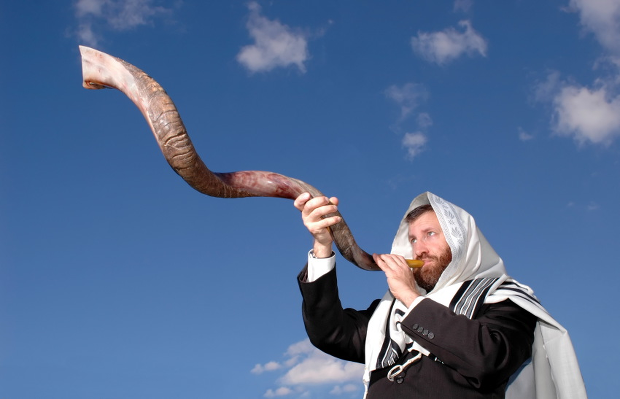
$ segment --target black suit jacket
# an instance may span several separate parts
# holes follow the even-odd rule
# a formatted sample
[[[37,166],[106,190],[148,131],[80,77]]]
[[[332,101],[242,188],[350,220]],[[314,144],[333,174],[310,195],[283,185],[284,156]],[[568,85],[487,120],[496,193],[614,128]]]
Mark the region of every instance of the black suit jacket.
[[[503,398],[509,377],[530,357],[536,318],[508,300],[495,304],[485,304],[472,319],[454,313],[446,307],[428,298],[418,304],[402,322],[403,331],[431,352],[432,356],[424,356],[407,368],[404,378],[389,381],[386,376],[390,368],[376,370],[372,373],[367,399],[414,398]],[[320,350],[343,360],[364,363],[366,334],[368,322],[380,300],[375,300],[367,310],[343,309],[338,295],[337,280],[335,269],[311,283],[306,282],[307,268],[297,277],[303,298],[303,318],[310,341]],[[414,354],[406,353],[396,364],[402,364]]]

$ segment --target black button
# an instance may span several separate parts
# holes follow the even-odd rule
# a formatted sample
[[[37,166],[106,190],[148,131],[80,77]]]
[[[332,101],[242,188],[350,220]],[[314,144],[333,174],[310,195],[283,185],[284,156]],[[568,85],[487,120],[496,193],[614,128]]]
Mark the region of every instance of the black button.
[[[429,332],[427,329],[424,329],[422,333],[424,336],[427,336]]]
[[[424,328],[420,326],[417,330],[418,333],[422,333],[424,329],[422,329]]]
[[[404,382],[404,378],[399,376],[399,377],[396,378],[397,385],[398,384],[402,384]]]
[[[413,330],[417,330],[419,326],[416,322],[413,326],[412,325]]]
[[[429,332],[428,334],[428,338],[431,339],[432,339],[436,336],[435,335],[433,332]]]

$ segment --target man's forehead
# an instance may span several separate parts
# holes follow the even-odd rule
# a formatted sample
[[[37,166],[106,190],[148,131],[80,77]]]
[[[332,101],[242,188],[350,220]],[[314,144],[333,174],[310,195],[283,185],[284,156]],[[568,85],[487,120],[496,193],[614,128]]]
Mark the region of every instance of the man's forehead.
[[[416,229],[424,229],[437,228],[437,227],[441,228],[438,218],[434,211],[430,210],[425,212],[413,221],[409,223],[409,230]]]

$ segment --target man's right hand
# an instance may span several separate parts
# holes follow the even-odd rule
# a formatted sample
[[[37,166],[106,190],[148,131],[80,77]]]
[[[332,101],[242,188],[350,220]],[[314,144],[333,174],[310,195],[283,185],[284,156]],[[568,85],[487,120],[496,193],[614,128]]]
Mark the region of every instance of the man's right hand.
[[[329,227],[338,223],[343,219],[339,216],[334,216],[324,217],[337,211],[338,199],[335,197],[328,198],[324,196],[314,198],[308,193],[303,193],[295,199],[294,205],[302,214],[302,221],[314,238],[314,247],[313,245],[314,255],[318,258],[323,258],[330,257],[332,253],[332,247],[333,239]]]

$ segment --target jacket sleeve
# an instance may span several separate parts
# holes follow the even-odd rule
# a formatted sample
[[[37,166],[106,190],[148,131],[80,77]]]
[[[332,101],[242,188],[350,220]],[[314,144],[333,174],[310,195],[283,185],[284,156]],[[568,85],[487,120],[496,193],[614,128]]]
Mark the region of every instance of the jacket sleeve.
[[[364,347],[368,322],[379,301],[375,300],[367,310],[343,309],[338,293],[336,271],[332,270],[315,281],[310,283],[306,282],[307,267],[298,275],[298,282],[303,299],[302,310],[305,327],[309,338],[313,345],[324,352],[341,359],[355,362],[364,363]]]
[[[442,362],[467,378],[470,384],[477,388],[496,386],[498,382],[507,380],[531,355],[536,318],[509,300],[494,304],[485,304],[473,320],[461,315],[457,315],[446,307],[430,299],[425,299],[414,308],[402,322],[403,331],[428,350]]]

